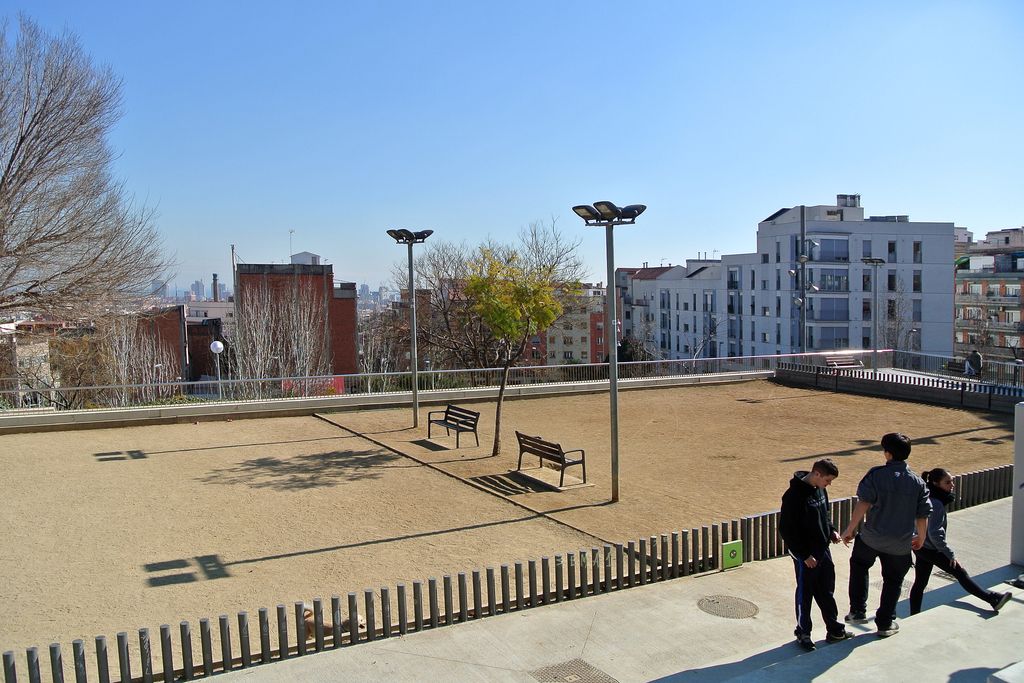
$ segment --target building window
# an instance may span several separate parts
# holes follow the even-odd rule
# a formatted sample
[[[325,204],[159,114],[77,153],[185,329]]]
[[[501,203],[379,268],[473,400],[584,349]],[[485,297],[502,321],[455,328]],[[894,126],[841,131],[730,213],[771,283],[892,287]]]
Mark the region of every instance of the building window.
[[[781,297],[777,295],[776,299],[775,312],[776,317],[781,317]]]
[[[586,344],[587,342],[587,337],[585,336],[581,336],[580,339],[580,343],[582,344]]]
[[[862,301],[862,320],[866,321],[870,321],[872,317],[871,301],[867,299]]]
[[[887,299],[887,320],[895,320],[897,317],[897,301],[894,299]]]
[[[872,347],[871,340],[871,328],[865,326],[862,331],[862,342],[861,346],[866,349]]]
[[[862,258],[872,258],[872,244],[870,240],[864,240],[862,244]]]
[[[762,307],[762,315],[765,317],[770,317],[771,313],[770,308],[771,307],[766,306]]]
[[[574,359],[573,358],[573,351],[564,351],[563,354],[563,359],[568,360]]]
[[[844,269],[821,269],[819,272],[819,286],[822,291],[837,292],[845,292],[849,290],[849,280],[848,271]]]
[[[581,359],[588,359],[588,351],[581,351]]]
[[[775,289],[777,290],[781,289],[781,271],[778,269],[776,269],[775,274],[776,275],[775,282]]]
[[[683,332],[689,332],[690,330],[690,325],[688,324],[683,324]]]
[[[769,256],[766,252],[765,254],[761,254],[761,263],[764,264],[768,264],[769,262]]]
[[[604,342],[603,341],[603,336],[599,336],[595,338],[595,342],[598,346],[602,346]]]
[[[887,278],[887,290],[891,292],[896,291],[897,287],[897,275],[895,270],[889,270]]]
[[[768,288],[768,282],[766,279],[762,279],[764,280],[761,280],[761,289],[763,290],[767,290]]]
[[[922,241],[913,241],[913,263],[923,263],[922,250]]]
[[[819,330],[818,348],[825,349],[842,349],[849,348],[849,333],[847,327],[824,327]]]
[[[922,299],[913,299],[912,302],[912,322],[922,322]]]
[[[775,245],[775,262],[777,263],[781,262],[781,242],[778,240],[776,240]]]
[[[862,275],[862,291],[866,292],[870,292],[872,287],[872,275],[871,271],[865,270]]]
[[[890,263],[897,263],[897,241],[888,241],[888,250],[887,261]]]
[[[845,321],[849,320],[849,300],[846,298],[833,298],[825,297],[818,300],[817,320],[840,321]]]
[[[913,270],[913,292],[922,292],[922,270]]]
[[[847,239],[823,239],[820,240],[819,257],[819,261],[834,262],[849,262],[849,244]]]

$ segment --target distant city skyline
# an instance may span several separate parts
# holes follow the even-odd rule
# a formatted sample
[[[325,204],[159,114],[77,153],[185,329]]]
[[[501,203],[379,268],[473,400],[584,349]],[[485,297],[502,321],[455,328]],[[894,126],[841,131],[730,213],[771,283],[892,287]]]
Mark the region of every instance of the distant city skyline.
[[[431,242],[509,239],[532,221],[556,221],[565,234],[579,236],[591,281],[604,280],[604,234],[582,226],[569,207],[602,199],[650,206],[635,226],[616,231],[616,265],[679,263],[696,255],[751,251],[758,222],[782,206],[832,204],[837,193],[860,193],[867,214],[909,214],[914,221],[951,221],[978,234],[1024,224],[1018,198],[1024,179],[1019,121],[1024,95],[1015,85],[1024,69],[1020,41],[1024,4],[1010,0],[839,4],[813,2],[704,4],[655,1],[628,7],[611,2],[531,2],[503,5],[357,2],[317,7],[231,2],[162,5],[109,1],[20,0],[5,13],[11,33],[22,10],[53,34],[67,29],[78,37],[85,52],[123,79],[123,117],[112,134],[117,174],[138,201],[153,207],[168,250],[178,255],[178,285],[218,273],[230,284],[230,244],[245,263],[287,263],[289,252],[314,251],[333,266],[336,279],[379,286],[405,255],[384,233],[389,228],[433,229]]]

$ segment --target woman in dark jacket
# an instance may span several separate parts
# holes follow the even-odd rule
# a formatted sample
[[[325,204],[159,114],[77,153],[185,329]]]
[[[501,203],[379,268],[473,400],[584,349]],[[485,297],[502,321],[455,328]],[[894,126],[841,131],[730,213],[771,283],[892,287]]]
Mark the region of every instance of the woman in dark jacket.
[[[954,487],[952,478],[948,472],[940,467],[921,474],[927,485],[932,505],[932,511],[929,518],[927,536],[921,549],[916,551],[915,578],[909,597],[911,615],[920,613],[924,590],[927,585],[933,566],[937,566],[942,570],[954,576],[965,590],[987,603],[997,612],[1010,600],[1011,592],[999,593],[979,587],[955,557],[954,551],[948,545],[946,541],[947,513],[946,508],[953,499],[952,492]]]

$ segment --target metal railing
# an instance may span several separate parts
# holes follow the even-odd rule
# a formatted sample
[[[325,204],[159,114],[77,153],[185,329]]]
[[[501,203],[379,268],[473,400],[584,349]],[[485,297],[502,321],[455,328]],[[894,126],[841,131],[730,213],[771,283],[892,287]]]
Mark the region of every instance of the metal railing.
[[[395,372],[303,377],[211,380],[144,384],[55,387],[31,387],[12,379],[0,379],[0,414],[14,410],[95,410],[198,403],[267,401],[280,399],[367,394],[397,394],[412,391],[411,372]],[[822,365],[825,353],[794,354],[643,361],[618,363],[619,377],[624,380],[761,371],[774,371],[780,362],[798,362]],[[514,367],[509,370],[508,387],[576,383],[607,383],[609,365],[601,363]],[[418,390],[423,391],[438,391],[496,387],[500,385],[502,368],[418,371]],[[871,351],[847,351],[851,355],[868,359]]]

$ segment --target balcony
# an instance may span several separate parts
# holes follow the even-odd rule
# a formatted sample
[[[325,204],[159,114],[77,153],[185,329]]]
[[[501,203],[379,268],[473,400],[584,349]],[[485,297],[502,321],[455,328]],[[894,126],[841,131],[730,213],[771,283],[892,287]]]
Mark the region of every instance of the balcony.
[[[955,302],[960,303],[977,303],[991,305],[1012,305],[1017,306],[1024,305],[1024,298],[1020,295],[1005,296],[966,294],[957,292],[955,295]]]

